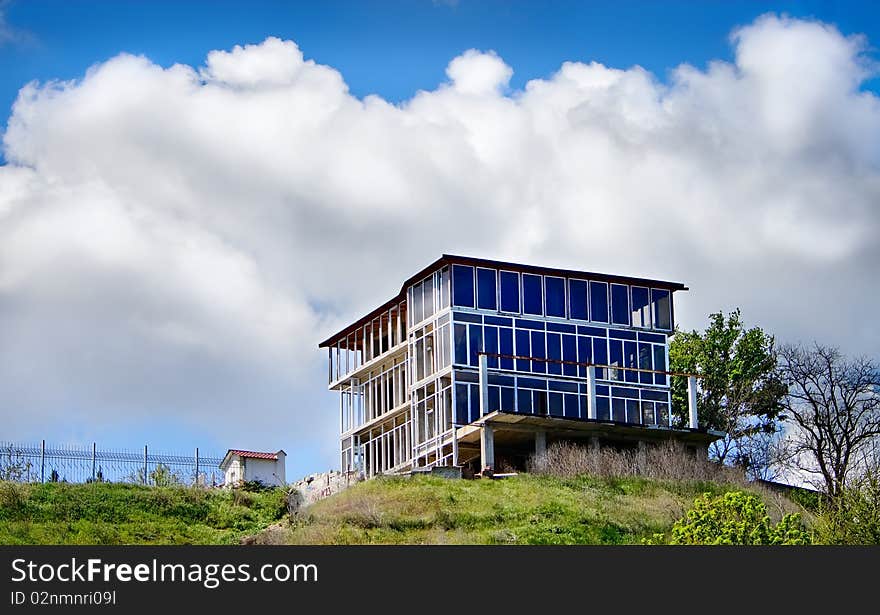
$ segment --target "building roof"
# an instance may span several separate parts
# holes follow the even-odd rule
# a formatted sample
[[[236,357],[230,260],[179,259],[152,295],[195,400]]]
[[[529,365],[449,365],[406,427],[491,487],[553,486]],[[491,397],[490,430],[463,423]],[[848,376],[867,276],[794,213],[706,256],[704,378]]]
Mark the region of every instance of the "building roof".
[[[331,346],[357,329],[405,299],[408,287],[445,265],[458,264],[507,270],[516,272],[595,280],[616,283],[636,285],[667,289],[672,292],[689,290],[686,286],[678,282],[665,281],[652,279],[584,271],[554,268],[447,254],[443,254],[441,257],[406,280],[402,285],[398,294],[367,314],[319,344],[319,348]]]
[[[220,464],[221,468],[229,461],[231,457],[237,455],[243,458],[249,458],[269,460],[279,460],[279,454],[286,454],[283,449],[273,453],[271,452],[265,452],[251,451],[236,449],[228,449],[228,450]]]
[[[227,454],[231,454],[238,455],[242,457],[264,459],[278,459],[278,453],[263,452],[249,451],[233,449],[230,449]]]

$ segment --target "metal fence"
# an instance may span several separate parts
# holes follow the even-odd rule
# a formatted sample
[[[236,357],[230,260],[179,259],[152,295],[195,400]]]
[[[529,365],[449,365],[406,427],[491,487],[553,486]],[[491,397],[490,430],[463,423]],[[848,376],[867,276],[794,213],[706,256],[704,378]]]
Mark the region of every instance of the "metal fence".
[[[141,450],[100,449],[95,442],[90,445],[48,445],[44,439],[39,443],[0,442],[0,479],[19,482],[125,482],[160,486],[176,484],[212,486],[222,482],[222,474],[218,468],[223,456],[201,454],[197,447],[191,455],[155,453],[146,446]]]

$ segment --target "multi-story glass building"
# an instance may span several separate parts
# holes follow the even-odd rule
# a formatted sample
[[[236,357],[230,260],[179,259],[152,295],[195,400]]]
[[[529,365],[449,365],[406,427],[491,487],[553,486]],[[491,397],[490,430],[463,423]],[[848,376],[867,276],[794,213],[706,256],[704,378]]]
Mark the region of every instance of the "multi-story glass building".
[[[701,452],[720,434],[697,428],[694,405],[687,428],[672,427],[668,363],[668,337],[674,330],[673,294],[688,289],[679,283],[445,255],[404,282],[398,295],[318,345],[329,350],[329,389],[340,393],[341,467],[370,476],[441,465],[470,465],[477,470],[504,465],[521,468],[528,456],[543,449],[549,439],[573,439],[625,448],[672,437]]]

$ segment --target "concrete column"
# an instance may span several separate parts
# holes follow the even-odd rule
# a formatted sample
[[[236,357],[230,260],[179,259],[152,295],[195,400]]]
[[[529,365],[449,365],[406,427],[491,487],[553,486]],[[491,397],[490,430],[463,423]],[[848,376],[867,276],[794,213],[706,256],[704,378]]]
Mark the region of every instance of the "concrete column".
[[[596,396],[596,371],[594,366],[591,365],[587,367],[587,383],[588,403],[587,407],[588,413],[587,419],[597,419]]]
[[[636,459],[639,471],[643,472],[647,470],[647,445],[645,441],[640,440],[638,443],[637,453]]]
[[[688,376],[688,391],[689,423],[690,429],[698,429],[697,397],[696,376]]]
[[[537,431],[535,434],[535,453],[536,457],[542,455],[546,453],[546,431]]]
[[[494,435],[492,427],[488,424],[481,424],[481,471],[487,469],[494,471]]]
[[[487,356],[484,354],[479,354],[479,387],[480,395],[479,400],[480,406],[480,416],[485,416],[488,412],[488,369]]]
[[[599,437],[594,436],[589,438],[589,446],[590,450],[594,452],[598,452],[600,447],[599,441]]]

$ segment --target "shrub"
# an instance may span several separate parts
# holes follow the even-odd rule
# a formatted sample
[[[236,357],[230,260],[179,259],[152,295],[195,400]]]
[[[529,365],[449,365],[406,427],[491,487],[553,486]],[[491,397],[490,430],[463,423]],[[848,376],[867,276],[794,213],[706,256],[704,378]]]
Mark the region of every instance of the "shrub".
[[[811,543],[798,513],[786,514],[775,526],[771,522],[764,503],[754,494],[736,491],[723,494],[714,498],[708,493],[697,498],[692,509],[686,513],[686,517],[676,522],[671,531],[669,544],[702,545],[801,545]],[[653,542],[662,542],[662,536],[658,534]]]
[[[542,455],[531,457],[528,470],[532,473],[567,478],[584,475],[602,478],[619,478],[639,476],[661,480],[711,481],[738,484],[745,484],[745,479],[741,472],[690,453],[679,443],[669,440],[646,448],[641,452],[628,450],[620,451],[605,447],[594,449],[564,441],[550,444]]]
[[[880,544],[880,472],[872,470],[866,476],[843,489],[835,498],[821,498],[819,505],[819,519],[816,526],[817,542],[829,544],[864,545],[873,545]]]

